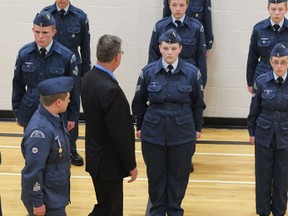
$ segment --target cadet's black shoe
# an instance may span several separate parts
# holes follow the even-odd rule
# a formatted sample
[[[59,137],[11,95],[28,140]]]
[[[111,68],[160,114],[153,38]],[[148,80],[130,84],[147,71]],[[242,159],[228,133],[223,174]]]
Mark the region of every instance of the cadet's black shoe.
[[[71,153],[71,154],[70,156],[72,165],[79,166],[83,166],[84,162],[83,163],[83,159],[76,151],[75,153]]]
[[[190,173],[193,173],[194,171],[194,167],[192,162],[191,165]]]

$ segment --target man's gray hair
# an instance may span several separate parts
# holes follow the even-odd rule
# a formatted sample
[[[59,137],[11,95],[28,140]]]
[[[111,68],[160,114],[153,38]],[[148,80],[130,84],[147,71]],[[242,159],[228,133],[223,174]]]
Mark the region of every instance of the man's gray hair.
[[[109,35],[105,34],[106,35],[101,36],[98,41],[97,46],[96,56],[98,61],[101,62],[111,62],[116,55],[120,52],[121,52],[121,48],[122,40],[117,36],[113,35]]]

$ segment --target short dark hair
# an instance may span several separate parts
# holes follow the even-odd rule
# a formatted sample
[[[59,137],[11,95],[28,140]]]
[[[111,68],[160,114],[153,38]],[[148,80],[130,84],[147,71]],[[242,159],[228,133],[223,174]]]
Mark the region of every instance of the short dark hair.
[[[50,106],[58,99],[60,99],[64,101],[67,95],[67,93],[57,93],[59,94],[55,94],[46,96],[40,95],[40,100],[42,104],[46,106]]]
[[[117,36],[113,35],[109,35],[105,34],[99,38],[97,45],[96,58],[97,56],[98,61],[103,62],[111,62],[116,55],[120,52],[121,52],[121,48],[122,40]]]

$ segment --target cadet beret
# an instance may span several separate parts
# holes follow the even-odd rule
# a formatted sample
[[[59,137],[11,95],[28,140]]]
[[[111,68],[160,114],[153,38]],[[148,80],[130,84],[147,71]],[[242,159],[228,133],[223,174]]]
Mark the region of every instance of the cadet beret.
[[[270,56],[273,57],[271,56],[279,57],[288,56],[288,48],[282,44],[281,43],[277,43],[272,50]]]
[[[54,94],[70,92],[71,91],[73,86],[74,80],[72,77],[62,76],[64,77],[59,77],[47,79],[39,83],[37,87],[38,93],[43,96],[53,95]]]
[[[287,2],[287,0],[268,0],[268,3],[273,3],[277,4],[278,3]]]
[[[165,33],[161,35],[158,41],[160,44],[163,41],[167,43],[181,43],[182,41],[181,37],[179,35],[174,29],[171,29],[169,30]]]
[[[41,11],[40,13],[37,13],[34,19],[33,24],[43,27],[55,25],[55,23],[56,23],[54,18],[50,13],[45,11]]]

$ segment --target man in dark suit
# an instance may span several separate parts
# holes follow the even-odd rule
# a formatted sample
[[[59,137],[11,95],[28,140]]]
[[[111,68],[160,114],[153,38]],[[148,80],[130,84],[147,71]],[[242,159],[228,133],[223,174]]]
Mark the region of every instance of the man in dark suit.
[[[96,194],[97,202],[89,216],[123,216],[123,177],[132,176],[128,182],[132,182],[136,179],[138,172],[136,167],[135,150],[135,138],[132,118],[129,104],[113,73],[120,64],[123,53],[121,46],[122,41],[119,37],[111,35],[103,35],[99,40],[97,46],[97,63],[92,70],[85,74],[82,81],[81,92],[82,105],[84,110],[86,127],[85,136],[86,164],[86,170],[91,176]]]

